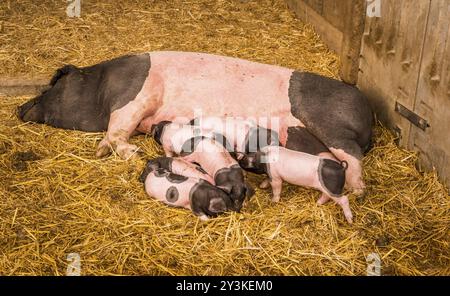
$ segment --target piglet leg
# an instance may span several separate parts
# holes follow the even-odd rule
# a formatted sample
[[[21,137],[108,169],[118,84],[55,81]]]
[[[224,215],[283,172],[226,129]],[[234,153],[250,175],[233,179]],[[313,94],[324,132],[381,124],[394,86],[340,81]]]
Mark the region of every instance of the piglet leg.
[[[330,198],[339,205],[343,209],[344,215],[348,223],[352,224],[353,222],[353,216],[350,207],[348,197],[345,195],[344,195],[340,197],[326,197]],[[322,199],[323,196],[327,194],[323,194],[321,198],[318,200]]]
[[[326,203],[330,200],[330,197],[328,195],[324,194],[323,193],[317,202],[318,205],[322,205]]]
[[[273,178],[270,182],[270,186],[271,184],[273,194],[272,199],[273,202],[279,202],[282,188],[282,180]]]

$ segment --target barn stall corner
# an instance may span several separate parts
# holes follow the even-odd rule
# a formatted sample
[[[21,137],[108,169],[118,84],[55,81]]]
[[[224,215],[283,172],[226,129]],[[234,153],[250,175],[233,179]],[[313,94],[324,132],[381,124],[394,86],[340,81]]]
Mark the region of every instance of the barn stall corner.
[[[448,126],[448,114],[420,113],[429,125],[423,131],[402,114],[399,104],[414,113],[423,107],[422,98],[439,100],[447,98],[445,83],[448,79],[448,60],[442,59],[449,48],[436,41],[435,31],[448,33],[448,19],[443,14],[445,1],[418,1],[416,5],[403,1],[382,1],[381,13],[389,18],[367,18],[365,1],[263,1],[101,1],[82,1],[80,18],[66,16],[66,3],[61,1],[19,2],[3,1],[0,5],[0,93],[0,179],[0,275],[66,275],[69,254],[80,255],[82,275],[142,274],[165,275],[362,275],[367,273],[367,257],[374,253],[380,256],[383,275],[450,275],[449,229],[450,201],[447,187],[438,179],[446,176],[445,156],[436,152],[445,142],[437,126]],[[68,63],[85,66],[125,54],[158,50],[173,50],[208,52],[309,71],[355,83],[369,96],[380,120],[374,129],[373,147],[363,159],[367,193],[361,197],[349,196],[355,219],[353,226],[347,224],[338,206],[331,203],[321,206],[316,205],[319,192],[289,185],[284,186],[280,203],[270,203],[270,192],[257,187],[263,177],[247,174],[257,192],[239,213],[230,213],[203,223],[187,210],[168,207],[148,197],[138,179],[147,159],[162,154],[162,150],[148,134],[132,138],[131,143],[141,146],[144,155],[126,162],[114,154],[104,159],[95,158],[95,148],[105,133],[89,133],[58,129],[43,125],[20,122],[15,109],[32,96],[22,94],[42,90],[54,70]],[[422,35],[413,37],[425,42],[421,53],[407,51],[420,49],[413,40],[395,39],[398,33],[408,29],[407,10],[424,9],[423,16],[415,14],[423,24]],[[419,146],[429,152],[429,162],[437,167],[435,171],[420,171],[424,154],[415,152]],[[426,62],[434,57],[447,61],[435,63],[432,90],[429,86]],[[425,46],[439,48],[431,58]],[[382,100],[386,109],[378,109],[377,100]],[[406,59],[401,53],[408,56],[410,65],[401,64]]]

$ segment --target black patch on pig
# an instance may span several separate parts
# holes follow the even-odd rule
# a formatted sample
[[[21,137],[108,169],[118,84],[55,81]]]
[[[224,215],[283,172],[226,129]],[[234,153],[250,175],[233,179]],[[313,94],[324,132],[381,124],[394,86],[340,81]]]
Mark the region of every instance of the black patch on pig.
[[[287,134],[288,134],[287,141],[285,147],[288,149],[301,152],[307,153],[313,155],[317,155],[323,152],[330,152],[328,148],[319,140],[306,129],[307,128],[296,126],[298,127],[288,127]]]
[[[93,132],[103,131],[107,129],[110,115],[114,111],[121,108],[135,98],[140,91],[148,75],[151,64],[149,52],[138,55],[129,55],[120,57],[91,66],[79,68],[72,65],[67,65],[57,70],[50,82],[51,87],[18,108],[19,117],[24,121],[30,121],[47,124],[55,127]]]
[[[195,151],[198,144],[205,139],[209,139],[207,137],[203,136],[195,136],[197,137],[193,137],[186,141],[182,146],[180,154],[181,156],[185,156],[190,154]]]
[[[321,158],[319,163],[318,172],[319,179],[321,184],[325,188],[330,192],[332,196],[337,197],[341,197],[345,182],[345,169],[347,169],[337,162],[329,159]]]
[[[294,71],[291,76],[288,95],[291,105],[291,113],[305,125],[308,130],[328,147],[333,148],[341,149],[358,159],[362,158],[362,152],[369,146],[372,133],[372,127],[374,119],[371,108],[366,97],[355,87],[340,81],[311,73]]]
[[[238,160],[239,165],[245,170],[256,174],[268,174],[269,170],[268,165],[267,163],[262,163],[261,161],[261,157],[265,155],[262,151],[260,151],[255,152],[245,153],[242,159]]]
[[[166,200],[171,203],[175,203],[178,199],[179,197],[179,193],[178,189],[174,186],[172,186],[168,188],[166,192]]]
[[[165,177],[169,174],[172,173],[162,168],[159,168],[154,171],[154,175],[157,177]]]
[[[244,175],[242,170],[238,164],[237,164],[227,168],[223,168],[216,172],[214,179],[216,186],[223,190],[228,194],[229,194],[234,204],[234,210],[239,212],[241,208],[246,197],[250,197],[254,191],[249,184],[245,182]]]
[[[189,195],[190,203],[192,211],[198,216],[205,215],[214,217],[229,210],[233,209],[233,205],[232,201],[228,195],[223,191],[213,185],[206,180],[200,179],[191,189]]]
[[[245,153],[257,152],[262,148],[271,145],[279,146],[280,145],[278,133],[270,129],[267,129],[259,126],[251,128],[246,136],[245,143]]]
[[[149,160],[146,165],[144,169],[139,178],[140,182],[142,182],[144,183],[149,173],[150,173],[156,170],[162,169],[162,171],[161,172],[165,170],[166,171],[171,171],[167,167],[162,166],[167,164],[168,163],[164,160],[161,160],[162,156],[161,158],[157,158]]]
[[[169,157],[158,157],[149,161],[149,163],[153,163],[151,164],[156,168],[162,168],[168,171],[172,171],[172,168],[173,158]]]
[[[164,129],[168,124],[173,123],[170,121],[162,121],[157,124],[152,125],[151,130],[151,134],[155,141],[160,145],[162,145],[161,139],[162,139],[164,131]]]
[[[167,180],[172,183],[182,183],[187,180],[188,180],[188,177],[172,173],[173,172],[171,172],[166,175]]]

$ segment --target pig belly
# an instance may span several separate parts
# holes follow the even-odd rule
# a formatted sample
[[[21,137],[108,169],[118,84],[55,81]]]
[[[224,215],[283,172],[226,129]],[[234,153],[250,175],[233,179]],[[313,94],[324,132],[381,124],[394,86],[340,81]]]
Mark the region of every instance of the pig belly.
[[[182,207],[187,209],[191,209],[190,204],[190,200],[189,195],[190,191],[194,185],[198,182],[198,179],[193,178],[189,178],[189,179],[180,183],[175,183],[170,181],[165,177],[159,177],[154,175],[154,173],[150,173],[145,182],[145,189],[148,195],[153,197],[159,201],[171,206],[178,207]],[[173,193],[177,191],[177,194]]]
[[[282,138],[282,145],[285,140],[285,134],[288,126],[304,126],[301,122],[291,114],[291,106],[288,95],[289,83],[293,70],[277,66],[267,65],[239,59],[208,54],[184,52],[151,52],[151,65],[148,81],[164,85],[152,85],[152,88],[163,89],[162,100],[162,105],[155,114],[143,121],[138,129],[141,131],[146,132],[152,123],[164,120],[169,120],[181,123],[186,123],[195,117],[202,116],[222,116],[264,118],[279,120],[280,129],[279,133]],[[262,127],[270,128],[270,123],[258,122]]]
[[[279,146],[278,157],[272,158],[273,159],[278,158],[278,160],[269,164],[270,172],[270,176],[273,178],[279,178],[291,184],[302,186],[311,187],[319,190],[321,187],[320,181],[318,177],[318,170],[320,159],[319,157],[286,149]],[[270,154],[277,153],[275,149],[271,149]]]

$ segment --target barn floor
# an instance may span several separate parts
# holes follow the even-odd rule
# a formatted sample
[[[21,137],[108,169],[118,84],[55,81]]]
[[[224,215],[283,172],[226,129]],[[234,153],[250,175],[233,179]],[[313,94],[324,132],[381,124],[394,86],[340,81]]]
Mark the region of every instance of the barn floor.
[[[415,169],[416,154],[397,147],[391,134],[381,126],[376,127],[373,148],[364,159],[364,174],[368,187],[368,194],[360,198],[350,197],[355,220],[353,225],[347,225],[339,207],[331,203],[321,207],[314,204],[320,194],[316,191],[284,185],[281,203],[274,204],[269,201],[269,191],[257,189],[256,194],[245,206],[242,213],[230,213],[205,223],[200,221],[187,210],[166,207],[145,195],[142,184],[137,180],[147,158],[160,154],[161,150],[149,136],[139,136],[132,139],[146,154],[140,159],[125,162],[114,155],[104,159],[95,159],[95,149],[103,134],[61,130],[42,125],[19,122],[14,109],[29,97],[0,97],[0,275],[65,275],[70,253],[79,253],[81,260],[81,272],[85,275],[135,274],[210,275],[365,275],[367,267],[366,257],[373,253],[380,254],[382,274],[423,275],[450,275],[450,198],[445,187],[439,183],[435,173],[420,173]],[[210,52],[311,71],[336,77],[339,64],[337,57],[326,48],[310,27],[304,25],[294,18],[282,1],[202,1],[187,2],[177,1],[102,1],[101,5],[82,1],[82,19],[68,19],[60,1],[47,1],[39,6],[30,1],[14,4],[3,0],[0,7],[0,33],[0,38],[7,42],[0,44],[0,76],[47,75],[64,63],[87,65],[125,53],[155,50],[182,50]],[[256,187],[262,177],[249,175],[250,182]]]

